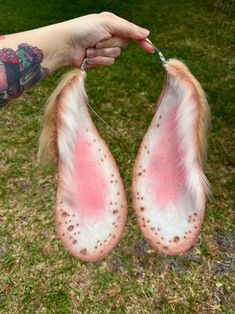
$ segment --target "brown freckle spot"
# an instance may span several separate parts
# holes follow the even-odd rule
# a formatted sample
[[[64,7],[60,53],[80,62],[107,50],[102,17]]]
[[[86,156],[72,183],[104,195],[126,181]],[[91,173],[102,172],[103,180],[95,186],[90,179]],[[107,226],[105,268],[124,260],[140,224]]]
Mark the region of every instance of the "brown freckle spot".
[[[171,241],[173,240],[169,240],[169,243],[173,242]]]
[[[98,244],[101,246],[102,246],[102,243]]]
[[[115,180],[115,183],[118,183],[118,180]]]
[[[75,235],[78,233],[74,232],[74,236]]]
[[[75,245],[77,242],[77,240],[73,240],[72,243],[73,244]]]
[[[114,174],[110,175],[113,177],[114,177]]]
[[[114,203],[110,202],[110,206],[111,205]]]
[[[137,192],[138,195],[141,193]]]
[[[68,223],[66,220],[65,224],[67,225]]]
[[[63,236],[65,236],[64,232],[62,235]]]
[[[69,238],[71,241],[72,237],[72,236],[70,236]]]
[[[78,231],[77,234],[80,234],[80,231]]]
[[[143,172],[146,172],[145,168],[144,170],[143,168]]]
[[[95,250],[96,249],[99,247],[95,246]]]
[[[185,234],[187,234],[187,231],[185,231]]]
[[[144,207],[139,208],[142,210],[140,211],[144,211]]]
[[[101,242],[99,241],[101,240],[97,240],[97,243]]]
[[[113,183],[113,180],[111,180],[110,183]]]
[[[157,124],[157,127],[159,127],[159,124]]]
[[[143,216],[142,220],[144,221],[145,219]]]
[[[103,159],[101,159],[101,162],[103,162]]]
[[[168,248],[169,247],[163,246],[163,249],[167,250]]]
[[[164,237],[161,237],[161,240],[164,240]]]
[[[158,231],[160,231],[160,228],[157,228]]]
[[[151,227],[152,232],[155,228],[153,227]]]
[[[73,214],[73,217],[75,217],[75,214]]]
[[[70,225],[67,230],[70,231],[72,231],[74,228],[74,226],[72,225]]]
[[[113,234],[109,233],[109,237],[113,236],[111,235]]]
[[[61,221],[59,224],[60,225],[62,225]]]
[[[156,231],[155,233],[156,237],[158,234]]]
[[[184,236],[184,240],[185,239],[188,237]]]
[[[191,214],[190,216],[189,214],[189,218],[192,218]]]
[[[86,132],[88,132],[88,128],[86,128]]]
[[[79,225],[80,224],[76,224],[77,228]]]
[[[150,151],[147,151],[147,154],[150,154]]]
[[[190,229],[188,232],[191,233]]]
[[[197,229],[199,227],[196,226],[193,228]]]
[[[145,144],[144,148],[147,149],[147,146]]]
[[[141,197],[141,201],[142,200],[145,198]]]
[[[163,117],[160,115],[159,118],[160,119]]]
[[[151,222],[149,221],[151,220],[147,220],[147,223]]]
[[[105,243],[108,241],[105,239],[104,242]]]
[[[138,200],[141,198],[137,197]]]
[[[146,227],[145,223],[143,226],[144,227]]]
[[[193,219],[194,222],[197,220]]]
[[[103,253],[103,250],[101,250],[100,253]]]
[[[118,210],[113,210],[113,214],[118,214]]]
[[[80,251],[80,252],[82,255],[86,255],[87,253],[87,249],[85,248]]]
[[[95,138],[94,140],[93,138],[93,142],[96,142]]]
[[[117,192],[117,195],[120,195],[120,192]]]
[[[62,213],[62,217],[67,218],[65,217],[71,216],[66,212],[65,211]]]
[[[195,211],[194,216],[197,216],[197,213]]]
[[[180,237],[179,236],[175,236],[174,238],[174,242],[177,243],[180,239]]]
[[[140,172],[137,174],[140,176],[143,174]]]
[[[113,238],[116,238],[116,235],[113,235]]]
[[[61,209],[60,207],[60,211],[63,211],[62,207]]]
[[[72,221],[73,220],[69,220],[70,224]]]
[[[113,203],[116,205],[117,205],[117,202]]]
[[[157,241],[157,244],[160,244],[160,241]]]
[[[115,225],[115,222],[111,223],[114,225]]]
[[[101,148],[97,149],[100,151],[98,152],[101,152]]]
[[[104,158],[107,158],[106,154],[105,156],[104,154]]]

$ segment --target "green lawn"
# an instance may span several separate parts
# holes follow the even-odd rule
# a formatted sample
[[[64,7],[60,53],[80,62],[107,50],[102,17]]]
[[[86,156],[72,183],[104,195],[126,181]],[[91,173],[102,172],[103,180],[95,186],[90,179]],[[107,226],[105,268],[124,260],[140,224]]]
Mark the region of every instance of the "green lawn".
[[[158,45],[167,57],[175,57],[184,60],[201,83],[208,95],[212,113],[212,128],[210,133],[208,165],[206,171],[213,188],[213,199],[208,201],[204,224],[196,245],[186,253],[177,257],[164,257],[153,251],[144,240],[138,229],[131,204],[130,187],[132,169],[138,147],[154,112],[155,104],[163,84],[164,75],[160,62],[155,55],[147,54],[131,43],[111,68],[88,69],[87,87],[91,106],[118,132],[118,136],[111,133],[102,122],[93,117],[98,129],[107,142],[119,166],[124,182],[130,206],[124,236],[114,251],[104,260],[92,264],[78,261],[66,251],[56,236],[54,222],[54,208],[56,185],[55,169],[39,171],[36,160],[39,133],[44,103],[56,85],[59,78],[68,69],[63,69],[53,74],[0,112],[0,224],[0,313],[102,313],[235,313],[235,291],[234,287],[235,259],[234,247],[235,243],[234,224],[235,205],[234,200],[235,181],[234,164],[235,140],[234,43],[235,25],[233,17],[235,13],[235,1],[218,0],[210,1],[129,0],[123,1],[62,0],[18,1],[1,1],[0,20],[0,33],[10,33],[43,26],[85,14],[104,11],[111,11],[151,30],[150,39]]]

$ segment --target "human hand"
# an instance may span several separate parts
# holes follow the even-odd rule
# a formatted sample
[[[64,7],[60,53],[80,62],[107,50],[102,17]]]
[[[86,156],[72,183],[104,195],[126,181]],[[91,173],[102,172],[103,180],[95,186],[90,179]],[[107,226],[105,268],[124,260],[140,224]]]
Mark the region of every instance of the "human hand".
[[[77,18],[63,23],[66,25],[66,36],[67,48],[64,50],[67,51],[66,63],[72,65],[79,67],[84,57],[87,57],[88,67],[93,67],[103,65],[112,65],[121,52],[121,48],[126,46],[130,39],[136,41],[146,52],[153,52],[153,46],[145,40],[149,34],[149,31],[108,12],[104,12],[99,14],[93,14]]]

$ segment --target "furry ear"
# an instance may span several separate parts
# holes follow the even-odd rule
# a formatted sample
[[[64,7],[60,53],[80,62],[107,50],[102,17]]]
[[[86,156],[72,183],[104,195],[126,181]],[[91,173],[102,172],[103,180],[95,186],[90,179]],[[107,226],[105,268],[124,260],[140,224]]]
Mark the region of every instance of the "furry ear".
[[[133,194],[133,204],[142,233],[154,248],[165,254],[178,254],[188,249],[196,239],[200,230],[203,219],[207,192],[209,185],[202,168],[206,156],[207,142],[207,133],[210,113],[206,97],[199,83],[184,64],[176,59],[171,59],[164,64],[166,72],[166,82],[158,103],[156,112],[139,149],[133,172],[132,190]]]
[[[122,181],[114,160],[106,144],[97,131],[91,119],[87,106],[87,98],[84,87],[85,72],[76,70],[66,75],[52,95],[49,100],[40,141],[40,157],[45,153],[55,159],[57,158],[58,170],[58,185],[56,207],[56,223],[57,231],[66,248],[75,256],[87,261],[95,261],[107,255],[118,242],[122,233],[126,219],[127,205]]]

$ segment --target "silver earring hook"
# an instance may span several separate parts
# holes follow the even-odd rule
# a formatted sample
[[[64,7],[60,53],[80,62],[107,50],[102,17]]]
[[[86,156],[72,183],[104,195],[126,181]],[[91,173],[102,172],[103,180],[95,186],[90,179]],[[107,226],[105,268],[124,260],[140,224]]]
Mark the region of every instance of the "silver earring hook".
[[[82,62],[80,66],[80,69],[83,71],[85,71],[86,67],[88,62],[87,63],[87,58],[85,57]]]
[[[167,60],[163,55],[159,49],[147,38],[145,39],[151,46],[152,44],[152,46],[158,54],[160,59],[164,64],[165,62],[166,64]]]

